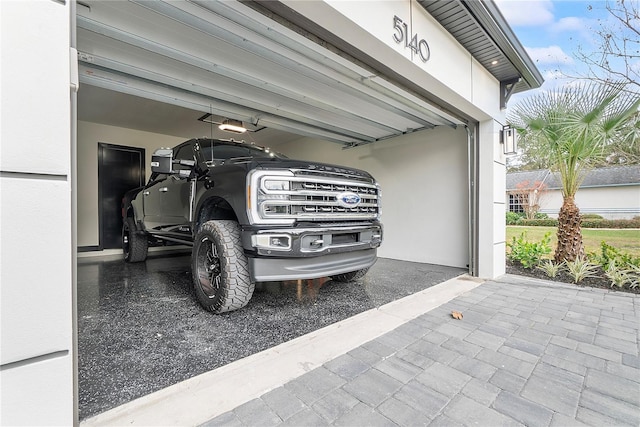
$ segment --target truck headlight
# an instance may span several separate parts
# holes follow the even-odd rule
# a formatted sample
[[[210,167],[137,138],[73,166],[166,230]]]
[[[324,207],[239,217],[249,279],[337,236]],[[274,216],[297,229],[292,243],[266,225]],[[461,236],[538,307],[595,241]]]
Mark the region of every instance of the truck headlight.
[[[273,191],[286,191],[290,190],[290,183],[289,181],[281,180],[276,180],[268,179],[264,181],[264,187],[266,190]]]
[[[247,193],[248,201],[247,206],[249,220],[253,224],[290,224],[294,223],[295,219],[291,214],[291,197],[293,186],[290,182],[294,176],[293,172],[286,170],[264,170],[256,169],[249,173],[247,179]]]

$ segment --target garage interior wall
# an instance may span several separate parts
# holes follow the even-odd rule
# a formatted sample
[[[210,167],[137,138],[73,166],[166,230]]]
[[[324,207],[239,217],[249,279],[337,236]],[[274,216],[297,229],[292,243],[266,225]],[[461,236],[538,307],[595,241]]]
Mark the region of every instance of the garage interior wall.
[[[131,129],[79,121],[78,126],[78,241],[78,247],[98,246],[99,242],[98,187],[98,144],[103,143],[133,147],[144,148],[146,157],[145,162],[145,183],[149,177],[151,156],[154,150],[161,147],[172,147],[184,141],[190,137],[181,138]]]
[[[469,262],[468,241],[469,237],[467,155],[467,135],[464,128],[439,127],[431,130],[413,133],[369,145],[344,150],[336,144],[307,138],[286,144],[277,149],[293,158],[333,163],[368,170],[382,186],[382,216],[384,228],[384,241],[377,254],[382,257],[417,262],[438,264],[466,268]]]

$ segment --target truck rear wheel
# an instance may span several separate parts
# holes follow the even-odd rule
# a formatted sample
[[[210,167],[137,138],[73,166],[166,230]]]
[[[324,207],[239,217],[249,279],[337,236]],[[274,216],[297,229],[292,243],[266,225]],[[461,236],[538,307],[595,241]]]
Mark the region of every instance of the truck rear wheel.
[[[147,258],[148,250],[148,242],[146,236],[137,232],[134,219],[128,216],[123,222],[122,241],[123,252],[125,261],[130,262],[142,262]]]
[[[348,282],[356,280],[361,278],[365,276],[369,269],[367,268],[351,272],[335,275],[330,277],[335,281],[340,282]]]
[[[237,222],[229,220],[211,220],[202,225],[195,238],[192,253],[192,270],[195,292],[199,302],[206,309],[215,313],[221,313],[239,309],[247,305],[252,296],[255,286],[250,277],[248,263],[241,244],[240,230]]]

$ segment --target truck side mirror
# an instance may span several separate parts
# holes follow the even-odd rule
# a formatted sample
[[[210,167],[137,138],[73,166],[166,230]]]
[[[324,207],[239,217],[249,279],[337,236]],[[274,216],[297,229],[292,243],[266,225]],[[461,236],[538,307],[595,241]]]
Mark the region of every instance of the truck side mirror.
[[[166,148],[160,148],[155,151],[152,156],[151,167],[153,173],[165,174],[169,175],[173,173],[173,150]]]

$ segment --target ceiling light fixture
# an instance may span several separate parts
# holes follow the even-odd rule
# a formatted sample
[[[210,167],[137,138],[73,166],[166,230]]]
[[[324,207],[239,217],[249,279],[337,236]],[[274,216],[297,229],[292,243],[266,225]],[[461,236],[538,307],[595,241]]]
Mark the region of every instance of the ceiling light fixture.
[[[243,125],[241,121],[232,119],[225,119],[222,124],[218,125],[219,129],[225,131],[235,133],[243,133],[247,131],[247,130]]]
[[[250,123],[239,120],[235,120],[229,119],[223,116],[215,115],[208,113],[198,118],[198,121],[211,124],[218,125],[218,128],[232,132],[240,133],[249,132],[259,132],[267,127],[257,125],[257,119],[255,124]],[[233,130],[229,130],[228,126],[222,126],[225,125],[231,125],[239,127],[239,129],[235,131]]]

